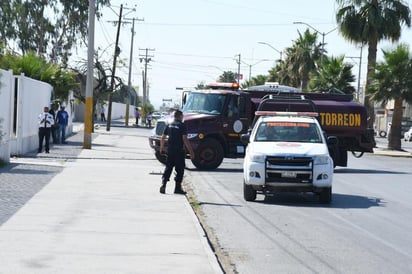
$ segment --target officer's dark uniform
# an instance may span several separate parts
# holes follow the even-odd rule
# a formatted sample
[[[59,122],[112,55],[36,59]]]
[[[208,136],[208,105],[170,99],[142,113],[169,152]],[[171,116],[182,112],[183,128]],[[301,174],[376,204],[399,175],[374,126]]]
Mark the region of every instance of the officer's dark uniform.
[[[162,178],[162,182],[161,192],[163,193],[167,182],[169,181],[173,168],[174,167],[176,172],[175,183],[176,181],[175,193],[184,193],[181,186],[183,178],[185,165],[185,153],[184,146],[183,135],[187,135],[187,130],[186,126],[182,121],[175,120],[166,127],[163,134],[168,135],[167,148],[167,157],[166,166]],[[163,186],[163,192],[162,191]]]

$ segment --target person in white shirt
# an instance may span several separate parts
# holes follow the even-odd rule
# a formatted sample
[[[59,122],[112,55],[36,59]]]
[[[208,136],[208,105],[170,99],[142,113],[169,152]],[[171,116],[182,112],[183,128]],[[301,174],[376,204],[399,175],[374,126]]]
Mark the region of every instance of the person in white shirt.
[[[38,119],[39,133],[38,131],[39,141],[38,153],[41,153],[42,151],[43,144],[43,140],[45,140],[45,152],[49,154],[49,145],[51,129],[54,124],[54,120],[53,116],[49,113],[49,109],[48,107],[44,107],[43,113],[39,114]]]

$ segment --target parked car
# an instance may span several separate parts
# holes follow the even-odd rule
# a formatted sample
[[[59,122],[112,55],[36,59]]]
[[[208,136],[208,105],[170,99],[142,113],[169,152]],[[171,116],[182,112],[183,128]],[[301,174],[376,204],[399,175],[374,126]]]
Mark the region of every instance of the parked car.
[[[153,112],[152,115],[153,119],[156,119],[157,120],[161,118],[162,116],[160,112]]]
[[[407,141],[412,141],[412,127],[410,127],[410,129],[404,133],[404,140]]]

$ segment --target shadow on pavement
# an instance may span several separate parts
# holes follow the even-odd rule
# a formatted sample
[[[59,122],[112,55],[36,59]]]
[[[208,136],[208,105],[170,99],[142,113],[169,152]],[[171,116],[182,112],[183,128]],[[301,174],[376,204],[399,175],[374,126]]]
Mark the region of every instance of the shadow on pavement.
[[[345,168],[341,169],[336,169],[335,168],[334,173],[345,174],[409,174],[409,172],[399,172],[382,170],[366,169],[360,169],[348,168]]]
[[[55,171],[45,170],[34,169],[32,164],[24,164],[18,163],[20,164],[12,164],[8,165],[6,169],[0,169],[0,172],[4,174],[15,175],[19,174],[23,175],[46,175],[50,174],[55,173]]]
[[[242,205],[228,204],[219,203],[207,202],[199,202],[199,205],[205,205],[218,206],[222,206],[237,207],[242,207]]]
[[[268,195],[262,200],[258,200],[255,202],[261,203],[279,205],[284,205],[296,207],[323,207],[328,208],[351,209],[364,209],[372,207],[379,207],[384,206],[385,203],[379,198],[345,194],[333,193],[332,200],[332,204],[322,204],[319,202],[318,195],[312,194],[279,193],[272,195]]]
[[[242,173],[243,171],[243,169],[241,168],[220,168],[213,170],[206,170],[198,169],[194,167],[187,167],[186,165],[185,169],[190,171],[203,172],[210,172],[223,173],[227,172],[236,173]]]

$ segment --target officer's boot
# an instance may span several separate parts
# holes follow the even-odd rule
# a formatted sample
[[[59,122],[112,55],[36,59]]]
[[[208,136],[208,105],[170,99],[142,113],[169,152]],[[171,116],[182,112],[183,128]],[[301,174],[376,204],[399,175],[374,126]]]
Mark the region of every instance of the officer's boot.
[[[177,194],[183,194],[183,195],[187,194],[182,188],[182,182],[176,182],[175,187],[174,193]]]
[[[160,188],[160,192],[161,194],[165,194],[166,184],[167,182],[166,181],[162,181],[161,187]]]

